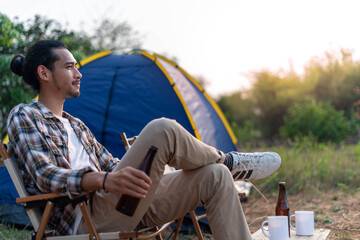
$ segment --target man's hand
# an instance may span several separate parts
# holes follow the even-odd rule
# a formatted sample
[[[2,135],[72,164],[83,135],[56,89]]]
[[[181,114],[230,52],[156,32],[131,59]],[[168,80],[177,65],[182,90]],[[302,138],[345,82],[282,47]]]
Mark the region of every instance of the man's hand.
[[[107,177],[105,181],[105,190],[114,193],[120,194],[124,194],[135,197],[140,198],[145,198],[150,187],[151,183],[150,177],[143,172],[139,170],[132,167],[127,167],[115,172],[109,172]],[[81,186],[84,191],[92,191],[104,188],[103,187],[103,183],[105,172],[89,172],[84,175],[82,179]]]
[[[105,189],[110,192],[114,193],[123,194],[139,198],[145,198],[151,184],[151,180],[149,176],[144,172],[134,168],[130,167],[126,167],[118,171],[109,173],[105,182]]]

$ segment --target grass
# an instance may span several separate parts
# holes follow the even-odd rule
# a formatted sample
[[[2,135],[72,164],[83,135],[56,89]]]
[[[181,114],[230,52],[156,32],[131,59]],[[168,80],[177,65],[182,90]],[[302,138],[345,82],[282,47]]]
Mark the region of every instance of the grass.
[[[282,159],[282,165],[276,173],[265,179],[254,181],[254,183],[263,193],[272,192],[278,192],[277,183],[280,181],[285,181],[287,186],[287,191],[289,194],[294,193],[305,192],[308,194],[315,194],[319,192],[324,192],[329,191],[335,188],[342,189],[344,192],[353,193],[360,190],[360,174],[357,173],[360,168],[360,142],[354,145],[336,144],[325,144],[313,142],[308,139],[304,139],[293,144],[292,147],[278,146],[272,148],[271,150],[279,153]]]
[[[4,224],[0,224],[0,239],[5,240],[5,239],[18,240],[16,239],[20,240],[29,239],[32,233],[32,231],[24,229],[25,228],[16,228],[15,226],[11,225]]]
[[[282,159],[282,164],[279,170],[267,178],[252,182],[264,193],[278,193],[277,185],[279,181],[286,181],[287,189],[288,194],[304,193],[315,198],[317,194],[322,194],[335,189],[341,189],[344,193],[353,194],[360,190],[360,174],[357,173],[360,168],[360,143],[350,145],[342,144],[324,144],[315,142],[306,138],[291,144],[291,147],[282,145],[273,147],[270,149],[266,148],[266,151],[271,150],[279,153]],[[0,224],[0,239],[26,239],[31,235],[30,231],[16,228],[11,226]],[[332,207],[331,211],[336,212],[341,211],[342,207],[336,205]],[[329,222],[334,221],[329,217],[318,221]],[[179,239],[191,239],[191,236],[184,235]],[[256,191],[252,191],[253,196],[257,194]]]

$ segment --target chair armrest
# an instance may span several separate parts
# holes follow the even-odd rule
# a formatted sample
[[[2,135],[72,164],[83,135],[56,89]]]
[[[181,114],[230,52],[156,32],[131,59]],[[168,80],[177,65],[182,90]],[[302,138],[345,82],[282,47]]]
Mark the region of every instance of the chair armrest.
[[[16,200],[17,203],[23,203],[35,201],[42,200],[46,200],[54,198],[62,197],[64,196],[56,193],[46,193],[48,194],[43,194],[30,196],[26,197],[18,198]]]
[[[56,206],[63,206],[68,204],[71,203],[77,204],[81,202],[87,201],[88,196],[86,195],[73,199],[71,199],[67,196],[62,195],[55,193],[46,193],[48,194],[43,194],[30,196],[21,198],[17,198],[15,202],[20,203],[26,208],[33,208],[38,207],[45,206],[46,203],[51,202],[55,203]]]
[[[123,142],[125,149],[128,150],[137,138],[137,136],[135,136],[131,138],[127,138],[126,134],[124,132],[121,134],[121,138]]]

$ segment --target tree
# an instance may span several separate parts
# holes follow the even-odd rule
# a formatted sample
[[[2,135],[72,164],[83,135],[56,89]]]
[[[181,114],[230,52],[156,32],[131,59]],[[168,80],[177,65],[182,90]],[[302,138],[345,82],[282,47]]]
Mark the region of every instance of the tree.
[[[24,27],[22,24],[18,24],[14,23],[5,15],[0,13],[0,56],[8,54],[13,53],[15,49],[16,49],[23,45],[22,32],[24,31]]]
[[[0,139],[4,138],[6,134],[6,120],[9,113],[12,108],[16,105],[21,102],[27,102],[35,96],[35,92],[28,87],[20,77],[13,76],[11,72],[8,70],[12,56],[7,55],[0,57],[0,107],[1,105],[0,114],[0,123],[1,131]]]
[[[317,102],[313,100],[309,103],[303,104],[297,104],[290,108],[287,115],[284,118],[285,124],[280,130],[282,136],[286,138],[294,139],[297,137],[311,136],[316,138],[320,142],[325,142],[329,141],[336,142],[342,141],[347,135],[351,134],[351,130],[349,121],[346,118],[343,111],[338,111],[329,103]]]
[[[246,92],[237,91],[229,95],[225,95],[221,96],[217,102],[217,103],[222,110],[227,119],[230,123],[234,122],[239,126],[243,125],[244,124],[246,120],[254,120],[254,106],[253,102],[249,99],[244,96],[246,96]]]
[[[24,45],[24,41],[23,36],[24,28],[23,24],[19,23],[15,23],[11,21],[6,15],[0,14],[0,85],[0,107],[1,105],[0,114],[0,139],[4,138],[6,134],[6,122],[7,116],[10,111],[12,107],[21,102],[27,101],[36,95],[29,87],[25,85],[22,79],[13,75],[10,70],[9,67],[12,56],[10,53],[15,52],[19,48],[21,49]]]
[[[222,110],[225,116],[229,122],[235,135],[239,141],[241,145],[250,143],[259,138],[262,137],[261,132],[256,128],[254,123],[255,117],[254,108],[254,104],[251,99],[247,98],[247,91],[238,91],[228,95],[221,96],[217,103]]]
[[[346,117],[350,118],[353,107],[353,103],[359,99],[359,94],[357,90],[360,86],[360,63],[353,60],[353,51],[344,49],[340,49],[340,52],[331,51],[333,52],[326,52],[324,58],[314,58],[311,60],[306,68],[304,81],[313,86],[313,96],[318,101],[329,102],[338,110],[343,110]]]
[[[0,39],[0,55],[12,55],[15,53],[25,53],[28,47],[35,42],[42,39],[50,39],[63,41],[73,51],[77,52],[81,58],[88,56],[97,52],[99,49],[94,48],[91,42],[91,38],[81,31],[79,33],[62,29],[61,24],[55,20],[49,19],[43,16],[35,15],[34,19],[29,19],[24,22],[19,21],[16,17],[13,22],[5,15],[0,13],[0,28],[1,32]]]
[[[93,38],[93,43],[96,49],[101,50],[120,50],[129,49],[140,48],[142,44],[138,32],[133,30],[133,28],[126,22],[121,22],[119,23],[115,21],[108,19],[103,19],[95,29],[95,34]]]
[[[293,72],[285,73],[280,73],[276,74],[265,70],[253,73],[254,79],[252,87],[249,92],[249,97],[253,103],[253,111],[256,116],[255,120],[255,126],[260,129],[265,138],[271,138],[278,135],[279,128],[283,125],[283,118],[289,107],[298,102],[304,101],[308,95],[308,89],[303,87],[301,79],[298,75]]]

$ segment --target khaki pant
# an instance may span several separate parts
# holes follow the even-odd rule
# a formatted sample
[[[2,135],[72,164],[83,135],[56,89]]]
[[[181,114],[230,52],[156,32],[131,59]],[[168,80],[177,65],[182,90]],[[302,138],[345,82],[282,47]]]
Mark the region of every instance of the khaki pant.
[[[252,238],[235,188],[231,174],[225,165],[221,164],[225,158],[224,154],[216,149],[203,143],[195,138],[174,120],[162,118],[150,122],[141,132],[133,145],[126,153],[114,171],[128,166],[139,167],[151,144],[159,148],[152,164],[150,176],[152,184],[146,198],[141,200],[134,215],[130,217],[116,211],[115,207],[121,195],[99,191],[93,196],[92,213],[96,229],[100,232],[119,231],[127,231],[134,230],[139,223],[148,227],[159,225],[180,217],[199,206],[204,206],[214,238],[218,240],[227,239],[236,240]],[[163,175],[164,168],[166,164],[182,170]],[[87,232],[84,222],[82,220],[77,233]]]

